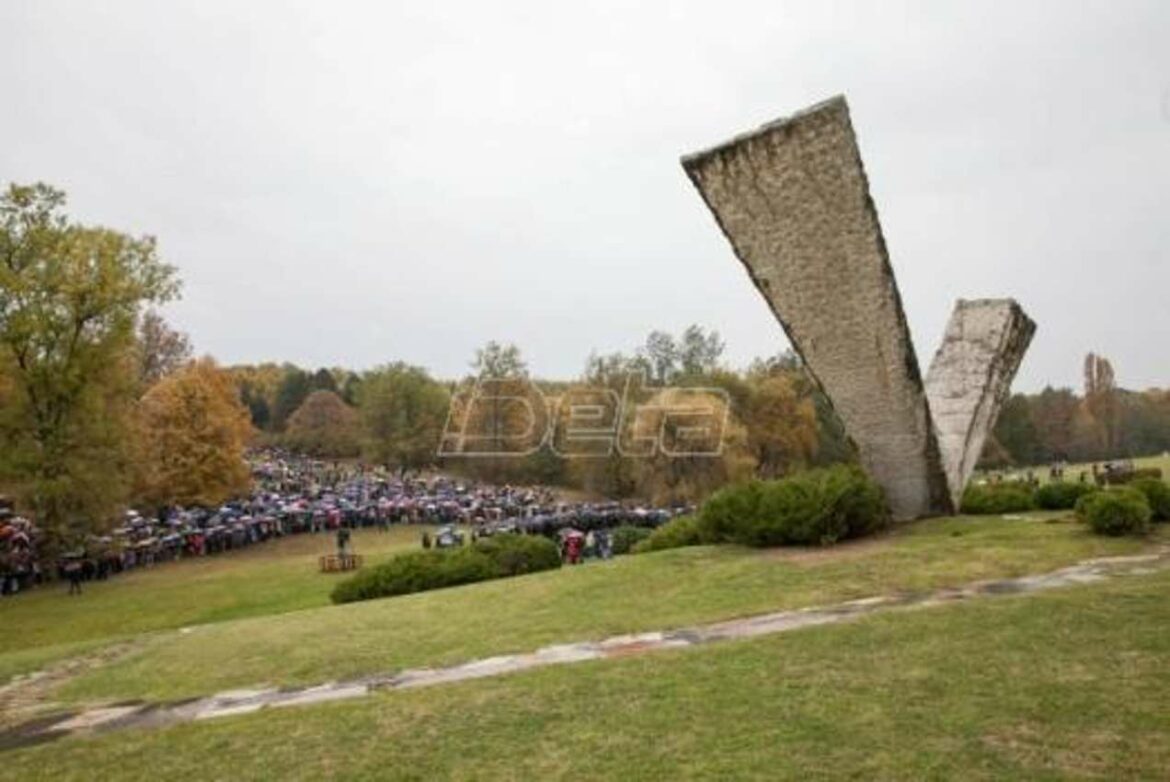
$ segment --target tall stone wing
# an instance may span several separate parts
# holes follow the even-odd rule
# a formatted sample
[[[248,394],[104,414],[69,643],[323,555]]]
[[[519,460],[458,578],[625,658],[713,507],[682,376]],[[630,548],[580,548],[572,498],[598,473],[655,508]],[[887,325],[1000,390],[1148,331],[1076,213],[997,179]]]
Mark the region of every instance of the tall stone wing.
[[[894,517],[904,519],[952,512],[952,503],[911,338],[844,98],[837,97],[706,151],[682,158],[683,166],[814,379],[830,399],[868,472],[883,486]]]

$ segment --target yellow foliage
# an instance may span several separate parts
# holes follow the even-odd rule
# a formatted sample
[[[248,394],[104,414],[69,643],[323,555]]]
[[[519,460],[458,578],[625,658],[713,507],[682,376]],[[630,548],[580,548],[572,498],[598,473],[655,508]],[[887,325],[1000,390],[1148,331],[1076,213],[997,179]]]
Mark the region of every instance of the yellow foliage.
[[[139,404],[141,491],[142,498],[155,504],[216,505],[247,490],[251,476],[243,454],[252,430],[249,414],[240,401],[236,387],[230,375],[208,357],[193,362],[163,379],[149,390]]]

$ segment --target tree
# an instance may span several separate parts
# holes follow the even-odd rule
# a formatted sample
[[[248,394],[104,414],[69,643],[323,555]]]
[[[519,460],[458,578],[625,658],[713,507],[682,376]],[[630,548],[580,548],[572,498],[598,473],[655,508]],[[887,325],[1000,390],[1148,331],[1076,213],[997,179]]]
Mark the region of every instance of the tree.
[[[651,432],[638,432],[641,422],[633,421],[628,433],[635,438],[662,433],[663,447],[645,456],[625,459],[639,495],[659,505],[680,502],[697,502],[724,484],[750,478],[757,465],[749,447],[746,429],[736,415],[727,415],[724,426],[712,430],[701,448],[695,448],[696,455],[687,455],[687,440],[676,439],[688,422],[646,419]],[[668,388],[657,391],[649,401],[649,406],[666,409],[707,405],[715,411],[723,406],[723,399],[700,390]],[[681,446],[682,453],[670,453]]]
[[[445,387],[430,377],[424,369],[399,362],[365,373],[359,386],[358,409],[362,425],[364,455],[368,459],[403,471],[427,466],[435,461],[450,403],[450,397]]]
[[[839,463],[855,463],[857,459],[856,449],[846,434],[844,426],[828,397],[820,389],[805,370],[803,362],[797,354],[790,349],[763,359],[757,358],[752,361],[746,373],[747,382],[758,388],[766,378],[777,377],[786,379],[797,399],[808,402],[813,409],[816,444],[810,449],[806,449],[798,432],[792,432],[789,446],[796,462],[802,461],[821,466]],[[759,468],[762,475],[771,472],[774,461],[757,452],[757,458],[764,458]],[[750,410],[745,416],[749,432],[753,431],[759,410],[754,413]],[[750,407],[760,403],[749,400],[745,403]],[[745,402],[736,401],[742,408]]]
[[[355,407],[359,402],[362,382],[362,376],[353,372],[347,372],[339,392],[345,402]]]
[[[88,227],[70,222],[63,212],[65,194],[42,183],[30,186],[11,185],[0,201],[0,367],[10,376],[12,390],[3,417],[5,447],[0,455],[0,472],[18,487],[22,498],[48,536],[47,547],[52,553],[74,536],[111,517],[129,488],[123,477],[130,423],[128,413],[136,376],[132,355],[135,322],[143,305],[164,302],[177,295],[179,285],[173,268],[158,260],[154,238],[134,238],[109,229]]]
[[[286,369],[272,362],[258,365],[239,365],[227,368],[240,392],[241,401],[249,409],[254,427],[264,431],[272,429],[272,413],[278,389],[286,374]]]
[[[1085,376],[1084,399],[1087,410],[1100,425],[1105,455],[1111,455],[1116,452],[1119,440],[1120,410],[1114,372],[1110,362],[1105,357],[1090,353],[1085,358],[1084,374]]]
[[[684,332],[678,344],[677,355],[682,374],[690,376],[706,375],[715,371],[718,367],[725,345],[717,331],[704,332],[703,328],[693,323]]]
[[[679,356],[678,349],[672,336],[667,332],[655,330],[650,333],[639,353],[650,370],[650,379],[658,385],[663,385],[678,372],[678,362]]]
[[[190,360],[192,352],[190,341],[186,335],[169,327],[165,320],[155,310],[147,310],[140,320],[137,333],[140,385],[145,390],[166,375],[182,366]]]
[[[754,358],[747,371],[748,376],[755,376],[787,372],[797,372],[803,370],[803,363],[798,355],[793,350],[789,349],[765,358]]]
[[[333,374],[329,369],[323,368],[319,368],[312,376],[309,382],[309,387],[311,391],[324,390],[338,393],[338,387],[337,382]]]
[[[486,379],[515,378],[527,377],[528,373],[527,366],[522,357],[519,348],[512,343],[502,344],[495,341],[490,341],[482,348],[477,350],[472,365],[477,377]]]
[[[1041,454],[1041,444],[1032,419],[1030,398],[1022,394],[1014,394],[1003,404],[993,431],[996,440],[1011,456],[1012,460],[1019,464],[1035,464]]]
[[[163,378],[146,393],[139,405],[141,478],[139,492],[141,499],[157,507],[171,504],[213,506],[248,491],[250,474],[243,452],[252,433],[249,413],[240,401],[238,391],[229,373],[218,368],[213,360],[205,358],[191,363]]]
[[[1040,447],[1039,459],[1043,461],[1064,460],[1070,459],[1074,451],[1074,426],[1080,401],[1070,389],[1056,389],[1047,386],[1040,394],[1028,398],[1032,422]]]
[[[312,390],[310,376],[298,367],[291,365],[285,365],[283,377],[277,387],[270,409],[272,430],[279,431],[284,429],[289,418],[303,403]]]
[[[783,475],[795,466],[809,463],[816,454],[818,443],[818,433],[816,407],[811,399],[800,395],[791,379],[782,374],[772,374],[754,380],[746,408],[741,414],[747,433],[747,444],[756,461],[757,476],[772,479]]]
[[[332,457],[356,456],[360,448],[357,411],[347,405],[335,392],[324,390],[311,392],[288,420],[283,442],[291,448],[313,456]]]
[[[532,397],[527,366],[518,347],[510,343],[504,344],[491,341],[476,352],[472,365],[476,373],[474,381],[464,383],[455,393],[451,407],[452,418],[461,421],[463,431],[473,433],[478,440],[477,449],[485,448],[503,457],[477,459],[474,472],[490,480],[500,480],[507,469],[506,461],[517,458],[505,454],[526,451],[533,444],[515,435],[529,430],[529,411],[538,416],[547,412],[534,406],[527,407],[515,400]]]
[[[624,381],[627,375],[634,371],[643,371],[649,376],[649,364],[639,357],[631,358],[620,352],[615,352],[603,355],[593,350],[587,358],[582,379],[588,384],[599,386],[607,385],[611,381],[615,381],[619,387]]]

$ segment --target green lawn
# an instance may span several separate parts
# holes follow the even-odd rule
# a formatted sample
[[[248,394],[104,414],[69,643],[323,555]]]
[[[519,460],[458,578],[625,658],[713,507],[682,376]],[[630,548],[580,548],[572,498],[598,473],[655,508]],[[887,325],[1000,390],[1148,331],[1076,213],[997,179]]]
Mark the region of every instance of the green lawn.
[[[959,518],[934,520],[903,526],[883,538],[833,548],[798,551],[760,551],[729,547],[702,547],[620,558],[610,562],[416,595],[228,621],[144,637],[132,655],[72,679],[58,695],[68,701],[184,698],[239,687],[304,684],[418,666],[448,664],[492,654],[530,650],[547,643],[598,638],[617,633],[665,628],[903,590],[920,590],[1051,569],[1086,557],[1134,552],[1146,545],[1139,541],[1099,538],[1073,523],[1046,523],[1043,515],[1028,520]],[[51,614],[19,616],[30,637]],[[101,595],[94,596],[93,609],[102,610]]]
[[[1007,479],[1024,479],[1029,468],[1040,482],[1045,483],[1049,481],[1049,464],[1015,468],[1004,471],[990,471],[1003,473]],[[1132,460],[1136,468],[1161,468],[1164,478],[1170,478],[1170,455],[1160,455],[1135,458]],[[1092,480],[1091,463],[1069,464],[1065,471],[1064,480],[1070,482],[1078,480],[1079,473],[1083,471],[1089,475],[1088,480]],[[1104,464],[1107,460],[1102,460],[1097,464]],[[979,476],[984,477],[982,471]]]
[[[275,614],[308,607],[328,605],[330,588],[341,576],[318,573],[317,556],[334,552],[334,536],[303,534],[221,555],[179,561],[122,574],[103,582],[86,583],[82,597],[67,597],[65,584],[51,585],[0,601],[0,682],[37,664],[105,642],[149,632],[252,616]],[[371,564],[418,545],[423,527],[393,527],[386,533],[373,530],[356,530],[351,543]]]
[[[7,779],[352,779],[934,779],[947,780],[1166,779],[1170,754],[1170,572],[1051,592],[875,615],[855,622],[697,649],[555,668],[427,690],[387,693],[352,702],[276,711],[158,730],[133,730],[90,739],[74,739],[5,753],[0,777]]]

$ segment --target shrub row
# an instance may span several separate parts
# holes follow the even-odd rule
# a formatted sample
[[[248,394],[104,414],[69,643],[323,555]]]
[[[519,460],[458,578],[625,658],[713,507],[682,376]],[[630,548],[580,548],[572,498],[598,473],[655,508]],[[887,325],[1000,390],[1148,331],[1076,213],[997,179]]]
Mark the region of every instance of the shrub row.
[[[889,515],[881,488],[856,466],[838,465],[834,467],[804,471],[783,479],[770,481],[753,481],[724,488],[714,494],[700,509],[695,531],[684,526],[670,533],[678,538],[709,542],[733,542],[751,546],[771,546],[791,544],[829,544],[841,540],[870,534],[889,525]]]
[[[680,516],[653,531],[649,536],[634,546],[633,550],[635,554],[688,546],[699,545],[709,541],[704,540],[699,518],[695,516]]]
[[[976,485],[972,484],[965,489],[960,502],[960,509],[962,513],[975,515],[1008,513],[1024,511],[1033,509],[1037,503],[1033,495],[1032,485],[1024,482],[1006,481],[1000,483]]]
[[[997,514],[1023,511],[1038,508],[1046,510],[1069,510],[1078,507],[1078,503],[1082,498],[1101,492],[1095,485],[1085,483],[1054,481],[1033,489],[1025,482],[1006,482],[995,484],[971,485],[964,492],[961,503],[961,512],[971,514]],[[1149,476],[1132,479],[1124,486],[1135,490],[1145,497],[1154,521],[1170,521],[1170,486],[1158,477]]]
[[[411,593],[558,568],[562,564],[556,545],[545,537],[509,534],[494,536],[467,547],[418,551],[396,556],[387,562],[360,572],[337,585],[330,596],[334,603],[343,603]]]
[[[1046,510],[1066,510],[1073,509],[1081,497],[1096,491],[1096,487],[1087,483],[1054,481],[1038,487],[1033,494],[1036,507]]]

